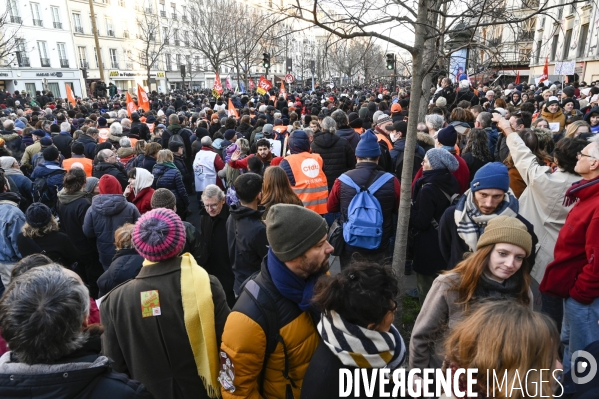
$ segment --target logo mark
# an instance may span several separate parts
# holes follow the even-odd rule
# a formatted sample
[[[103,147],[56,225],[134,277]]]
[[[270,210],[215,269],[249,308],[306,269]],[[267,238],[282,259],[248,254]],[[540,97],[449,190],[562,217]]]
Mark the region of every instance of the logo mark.
[[[571,374],[573,382],[577,384],[585,384],[591,381],[595,376],[597,372],[598,368],[597,362],[595,358],[589,353],[583,350],[580,350],[573,353],[571,359]],[[588,369],[588,374],[582,378],[578,376],[587,372]]]

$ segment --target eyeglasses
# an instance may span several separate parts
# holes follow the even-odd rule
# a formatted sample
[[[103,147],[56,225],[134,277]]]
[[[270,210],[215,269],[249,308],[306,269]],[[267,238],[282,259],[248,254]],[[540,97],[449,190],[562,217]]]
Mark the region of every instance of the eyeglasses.
[[[582,157],[587,157],[591,158],[596,159],[596,158],[590,155],[585,154],[581,152],[577,152],[577,159],[580,159]]]
[[[213,204],[204,204],[204,208],[207,209],[215,209],[220,205],[220,201],[219,203]]]

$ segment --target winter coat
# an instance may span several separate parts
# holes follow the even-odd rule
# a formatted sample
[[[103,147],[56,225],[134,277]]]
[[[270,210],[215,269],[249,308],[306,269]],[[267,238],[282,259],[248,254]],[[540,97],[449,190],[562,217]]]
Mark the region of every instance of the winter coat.
[[[149,140],[151,135],[149,128],[145,123],[141,122],[138,120],[132,122],[131,127],[130,134],[132,134],[137,136],[142,140]]]
[[[361,136],[352,128],[348,126],[347,127],[341,128],[336,130],[335,135],[344,138],[349,142],[354,152],[360,140]]]
[[[209,399],[199,374],[187,333],[182,304],[181,289],[181,257],[175,257],[141,269],[138,275],[132,280],[115,288],[105,296],[100,310],[101,320],[105,330],[102,336],[102,347],[104,354],[114,361],[113,368],[118,371],[126,373],[146,386],[149,392],[157,398],[166,399],[192,398]],[[211,295],[214,306],[214,328],[216,333],[217,347],[213,350],[218,351],[225,322],[230,311],[226,303],[224,292],[216,277],[210,276],[210,292],[204,294]],[[159,317],[142,317],[140,302],[140,292],[158,290],[161,313]],[[193,323],[199,327],[199,322],[196,318]]]
[[[426,152],[430,149],[435,148],[435,144],[434,139],[430,134],[422,132],[418,132],[417,135],[417,145],[424,149],[425,153]]]
[[[84,235],[90,238],[96,238],[96,242],[99,255],[104,270],[108,269],[116,252],[114,244],[114,232],[125,223],[135,223],[140,216],[138,209],[132,204],[128,202],[122,194],[101,194],[93,197],[92,204],[85,216],[83,227]]]
[[[37,141],[30,145],[25,148],[23,155],[20,162],[21,166],[27,165],[31,167],[31,164],[33,156],[41,151],[41,145],[39,141]]]
[[[66,159],[71,158],[72,155],[71,148],[73,141],[71,134],[68,132],[60,132],[60,133],[52,137],[53,141],[53,144],[57,147],[59,151]]]
[[[470,175],[469,182],[472,181],[477,171],[483,166],[488,163],[493,162],[492,158],[486,161],[483,161],[478,158],[474,157],[472,153],[468,152],[466,153],[462,153],[461,156],[467,164],[469,171]]]
[[[456,177],[460,187],[460,195],[467,191],[470,185],[470,172],[468,166],[462,157],[458,155],[454,152],[450,151],[454,156],[458,162],[459,166],[457,170],[451,173]],[[421,166],[413,180],[412,185],[412,189],[414,189],[415,182],[422,177],[423,170]]]
[[[84,144],[84,155],[89,159],[94,160],[95,156],[95,149],[97,144],[95,139],[92,137],[85,134],[81,135],[80,135],[76,141],[81,143]]]
[[[249,143],[252,133],[253,127],[249,124],[244,123],[240,123],[236,130],[237,134],[243,136],[243,138],[247,139]]]
[[[119,158],[119,162],[124,166],[126,166],[128,161],[135,157],[136,156],[135,149],[131,147],[121,147],[117,150],[117,154]]]
[[[235,293],[239,296],[239,286],[252,274],[260,270],[261,263],[268,250],[268,241],[266,235],[266,227],[262,220],[263,210],[256,210],[240,205],[232,205],[230,208],[230,215],[226,223],[229,251],[229,258],[231,262],[233,272],[235,277],[234,288]]]
[[[105,162],[98,162],[93,169],[92,176],[99,179],[106,174],[114,176],[118,180],[121,185],[123,192],[128,184],[128,180],[127,173],[122,165],[118,162],[113,164]]]
[[[141,215],[151,210],[152,210],[151,203],[152,196],[155,191],[152,187],[146,187],[139,192],[137,197],[132,190],[127,197],[128,201],[135,205]]]
[[[30,177],[33,182],[38,178],[46,178],[46,183],[49,189],[52,193],[54,195],[63,188],[63,181],[66,171],[59,166],[58,162],[52,161],[46,161],[43,163],[38,165],[33,171]],[[51,176],[48,176],[58,170],[62,171],[62,173],[56,173]]]
[[[593,184],[577,191],[574,195],[578,199],[568,214],[563,227],[559,232],[554,251],[554,259],[547,267],[540,288],[541,292],[561,298],[571,298],[582,304],[589,305],[599,296],[599,248],[597,237],[599,233],[599,184]],[[582,179],[581,184],[588,183]]]
[[[198,264],[204,268],[208,273],[218,278],[226,295],[229,306],[233,306],[235,302],[235,297],[233,289],[235,278],[232,269],[227,243],[227,221],[230,215],[229,206],[225,203],[222,208],[221,212],[215,217],[211,217],[203,206],[200,210],[200,223],[201,255],[197,260]]]
[[[393,169],[398,179],[401,179],[402,172],[403,168],[403,164],[405,157],[404,153],[406,141],[405,139],[401,139],[393,142],[393,147],[390,151],[390,155],[392,160]],[[425,150],[417,144],[414,150],[414,153],[419,155],[423,160],[425,156]],[[418,168],[422,161],[418,161],[415,156],[414,163],[412,173],[412,179],[418,171]]]
[[[513,167],[508,168],[508,172],[510,184],[510,188],[513,192],[513,193],[516,198],[520,198],[521,194],[526,188],[526,184],[522,178],[517,168]]]
[[[546,119],[549,123],[558,123],[560,124],[558,132],[561,132],[565,127],[566,117],[563,113],[562,109],[560,108],[554,113],[549,112],[544,106],[541,112],[541,116]]]
[[[58,231],[55,231],[40,237],[31,238],[24,236],[22,231],[17,238],[17,244],[22,257],[25,257],[33,254],[42,253],[49,257],[52,261],[68,268],[80,260],[79,251],[66,234]]]
[[[129,379],[126,375],[113,371],[110,359],[99,354],[101,349],[98,337],[90,337],[84,347],[50,364],[39,364],[31,365],[20,363],[8,352],[0,357],[0,397],[7,398],[26,397],[32,399],[101,399],[105,398],[118,399],[153,399],[140,382]],[[89,341],[94,339],[98,341],[93,350],[87,350],[90,346]]]
[[[10,174],[5,176],[10,177],[17,187],[19,191],[20,196],[27,201],[32,202],[32,181],[26,176],[17,172],[16,174]]]
[[[251,398],[255,399],[260,398],[268,399],[285,398],[286,387],[289,382],[282,373],[286,369],[283,345],[278,343],[268,359],[265,369],[263,389],[260,391],[260,375],[264,364],[266,341],[266,336],[259,322],[264,322],[262,311],[245,290],[241,294],[227,321],[222,339],[221,350],[234,366],[236,370],[233,381],[235,388],[234,394],[221,388],[223,399]],[[272,281],[267,264],[269,259],[265,258],[261,266],[261,272],[256,278],[269,292],[272,299],[266,299],[257,290],[255,294],[263,301],[276,309],[280,323],[279,335],[284,342],[288,363],[288,376],[293,381],[292,394],[294,398],[299,398],[305,372],[320,340],[314,321],[308,313],[301,310],[296,303],[282,296]]]
[[[565,223],[572,206],[563,206],[563,199],[566,191],[574,183],[581,180],[581,176],[565,172],[558,168],[554,173],[549,166],[540,165],[537,158],[525,144],[518,134],[513,133],[508,135],[507,141],[514,163],[527,187],[519,199],[520,208],[518,213],[530,221],[539,240],[535,263],[531,273],[533,278],[540,283],[543,277],[547,265],[553,261],[555,248],[559,233]]]
[[[0,138],[5,139],[5,147],[11,151],[12,156],[16,159],[21,159],[23,155],[22,144],[22,138],[19,134],[14,131],[0,131]]]
[[[450,204],[450,198],[459,192],[459,184],[453,175],[446,169],[425,171],[421,180],[416,183],[410,215],[410,230],[415,235],[413,245],[413,270],[420,274],[432,276],[446,269],[446,263],[439,249],[438,224],[444,212]]]
[[[10,192],[0,193],[0,264],[11,264],[22,258],[17,245],[17,238],[25,222],[25,214],[18,208],[19,198],[18,194]],[[7,275],[0,273],[4,282],[8,282]],[[10,274],[10,269],[7,273]]]
[[[61,230],[66,233],[72,243],[80,252],[85,254],[92,253],[97,253],[95,239],[86,237],[83,231],[83,225],[88,208],[91,206],[91,202],[86,198],[87,191],[80,191],[74,194],[67,194],[64,189],[58,192],[57,201],[57,210],[60,221]]]
[[[456,206],[454,205],[447,208],[439,222],[439,243],[442,255],[447,265],[447,270],[451,270],[459,263],[463,260],[463,254],[470,251],[468,246],[462,238],[458,235],[456,222],[454,217]],[[533,249],[536,247],[538,240],[531,223],[519,214],[515,217],[526,225],[528,233],[532,236]],[[533,250],[528,258],[528,262],[531,267],[535,265],[535,251]]]
[[[142,155],[142,159],[137,166],[145,169],[149,172],[152,173],[153,168],[156,163],[156,158],[146,155]]]
[[[456,100],[456,106],[461,101],[466,100],[464,101],[469,101],[472,106],[479,105],[479,100],[475,93],[469,88],[460,88],[457,93]]]
[[[164,188],[169,189],[175,196],[177,203],[186,207],[189,205],[189,199],[183,181],[181,174],[178,169],[169,167],[163,164],[156,164],[151,172],[154,176],[154,182],[153,186],[155,189]]]
[[[119,285],[127,281],[136,277],[141,269],[144,259],[134,248],[124,248],[116,251],[115,255],[108,269],[101,276],[97,282],[99,289],[99,297],[103,296]]]
[[[328,186],[328,190],[331,190],[335,180],[342,174],[350,170],[355,168],[356,160],[354,150],[348,140],[335,134],[321,132],[317,132],[314,136],[311,146],[312,153],[316,153],[320,155],[323,160],[323,171],[327,178]]]

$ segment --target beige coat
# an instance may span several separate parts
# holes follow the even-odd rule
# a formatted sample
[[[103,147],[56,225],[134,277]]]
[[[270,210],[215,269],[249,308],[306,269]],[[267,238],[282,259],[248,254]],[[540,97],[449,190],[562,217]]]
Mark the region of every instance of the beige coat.
[[[531,275],[537,282],[541,282],[547,265],[553,260],[554,249],[560,229],[564,224],[571,207],[562,206],[565,193],[572,184],[582,179],[581,177],[558,169],[553,174],[550,167],[539,164],[536,158],[517,133],[512,133],[507,136],[507,143],[515,165],[527,187],[523,192],[519,199],[520,208],[519,213],[533,225],[535,234],[538,238],[535,263]]]
[[[23,154],[21,161],[21,165],[30,165],[31,167],[31,161],[34,155],[39,152],[41,151],[41,144],[39,140],[33,144],[26,147]]]

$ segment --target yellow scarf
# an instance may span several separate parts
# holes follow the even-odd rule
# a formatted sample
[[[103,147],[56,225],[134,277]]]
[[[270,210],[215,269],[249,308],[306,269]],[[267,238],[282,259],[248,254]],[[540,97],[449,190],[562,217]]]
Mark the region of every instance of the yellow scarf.
[[[198,373],[210,398],[220,398],[220,386],[217,380],[219,365],[214,316],[214,304],[212,298],[209,275],[203,268],[199,266],[191,254],[187,253],[181,255],[181,293],[185,325],[191,346]],[[145,260],[142,266],[149,266],[156,263]]]

